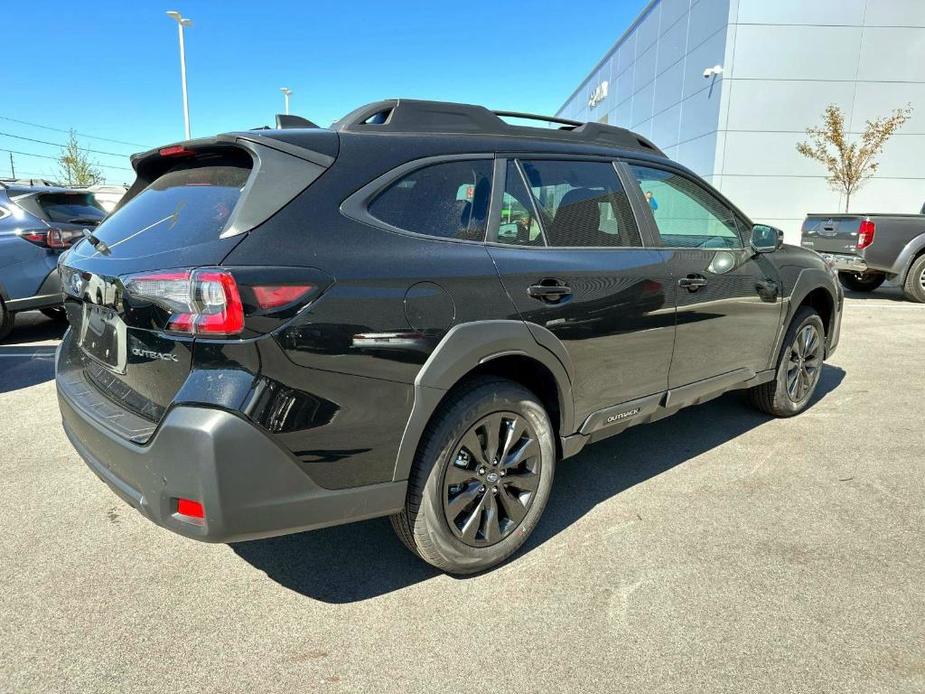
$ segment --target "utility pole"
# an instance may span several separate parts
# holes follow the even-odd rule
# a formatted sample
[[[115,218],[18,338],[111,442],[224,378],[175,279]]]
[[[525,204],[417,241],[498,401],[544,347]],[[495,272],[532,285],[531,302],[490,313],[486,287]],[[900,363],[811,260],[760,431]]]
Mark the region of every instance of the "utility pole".
[[[184,116],[185,139],[191,139],[190,123],[187,88],[184,34],[184,28],[192,25],[192,20],[188,18],[183,18],[180,12],[176,11],[168,11],[166,14],[175,20],[178,24],[179,40],[179,46],[181,69],[181,82]]]
[[[289,98],[292,93],[291,89],[287,87],[283,87],[279,89],[284,94],[285,110],[285,114],[289,116]]]
[[[16,178],[15,170],[14,157],[12,152],[9,153],[10,161],[10,165],[12,174],[12,178]]]

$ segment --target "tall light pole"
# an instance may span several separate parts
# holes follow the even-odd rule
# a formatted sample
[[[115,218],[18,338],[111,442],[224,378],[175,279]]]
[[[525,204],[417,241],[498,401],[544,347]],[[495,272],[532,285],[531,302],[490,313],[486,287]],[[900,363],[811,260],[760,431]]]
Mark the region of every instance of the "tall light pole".
[[[285,114],[289,116],[289,98],[292,93],[291,89],[287,87],[283,87],[279,89],[284,94],[285,108]]]
[[[178,24],[181,71],[181,82],[183,102],[185,134],[185,139],[191,139],[189,111],[187,89],[186,70],[184,36],[184,28],[192,26],[192,20],[188,18],[184,18],[179,11],[167,11],[166,14],[175,20]]]

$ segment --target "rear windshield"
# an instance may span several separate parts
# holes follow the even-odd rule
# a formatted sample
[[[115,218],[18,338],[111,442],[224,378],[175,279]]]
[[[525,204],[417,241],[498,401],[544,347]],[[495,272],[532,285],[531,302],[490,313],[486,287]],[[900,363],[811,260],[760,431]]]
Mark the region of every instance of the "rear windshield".
[[[47,193],[37,196],[37,201],[48,221],[62,223],[70,222],[82,224],[97,222],[105,216],[106,212],[91,193]]]
[[[251,169],[235,166],[208,166],[170,171],[161,176],[109,217],[93,233],[110,248],[114,255],[129,256],[148,255],[218,239],[229,220],[250,174]]]

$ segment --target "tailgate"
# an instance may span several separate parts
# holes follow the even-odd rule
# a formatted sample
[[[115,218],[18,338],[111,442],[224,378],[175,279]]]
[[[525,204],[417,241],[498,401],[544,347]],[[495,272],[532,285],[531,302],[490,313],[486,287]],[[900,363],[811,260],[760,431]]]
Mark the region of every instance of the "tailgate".
[[[809,215],[804,222],[802,229],[802,246],[820,253],[829,253],[851,255],[857,255],[857,245],[860,223],[865,218],[855,215]]]

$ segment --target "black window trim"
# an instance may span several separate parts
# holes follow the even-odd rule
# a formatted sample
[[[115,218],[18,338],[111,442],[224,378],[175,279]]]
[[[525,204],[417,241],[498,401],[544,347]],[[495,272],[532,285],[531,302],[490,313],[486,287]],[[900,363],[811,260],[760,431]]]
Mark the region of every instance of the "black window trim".
[[[740,210],[705,181],[681,168],[664,163],[629,157],[622,157],[614,163],[623,180],[632,183],[634,208],[639,207],[651,232],[655,248],[674,251],[690,251],[719,250],[740,251],[748,248],[748,244],[743,237],[744,232],[751,228],[751,221]],[[742,245],[738,248],[728,249],[708,249],[679,246],[667,246],[662,243],[661,236],[653,214],[642,194],[640,185],[630,167],[634,165],[665,171],[684,178],[697,186],[731,212],[736,226],[736,235]],[[740,224],[744,222],[747,229],[739,229]]]
[[[626,182],[618,167],[618,161],[613,157],[601,155],[575,155],[559,153],[497,153],[494,183],[500,191],[496,206],[494,194],[489,212],[490,216],[486,236],[485,245],[509,249],[528,251],[559,250],[578,251],[627,251],[652,250],[651,240],[639,218],[638,211],[630,198],[630,209],[637,227],[641,245],[637,246],[527,246],[500,242],[496,240],[500,221],[501,202],[506,186],[507,161],[513,161],[526,188],[545,242],[547,240],[544,222],[538,212],[532,191],[520,164],[520,160],[556,160],[579,161],[607,163],[614,167],[619,181],[629,200],[630,194],[626,189]]]
[[[487,214],[486,229],[490,227],[493,213],[497,186],[497,171],[496,154],[489,152],[427,156],[409,161],[395,167],[366,184],[343,200],[339,207],[341,214],[356,221],[386,231],[416,238],[445,242],[484,245],[485,239],[484,234],[481,240],[452,238],[420,233],[394,226],[372,215],[369,211],[369,206],[378,195],[386,190],[389,186],[411,173],[436,164],[458,161],[477,160],[485,160],[493,163],[492,178],[491,182],[492,188]]]

